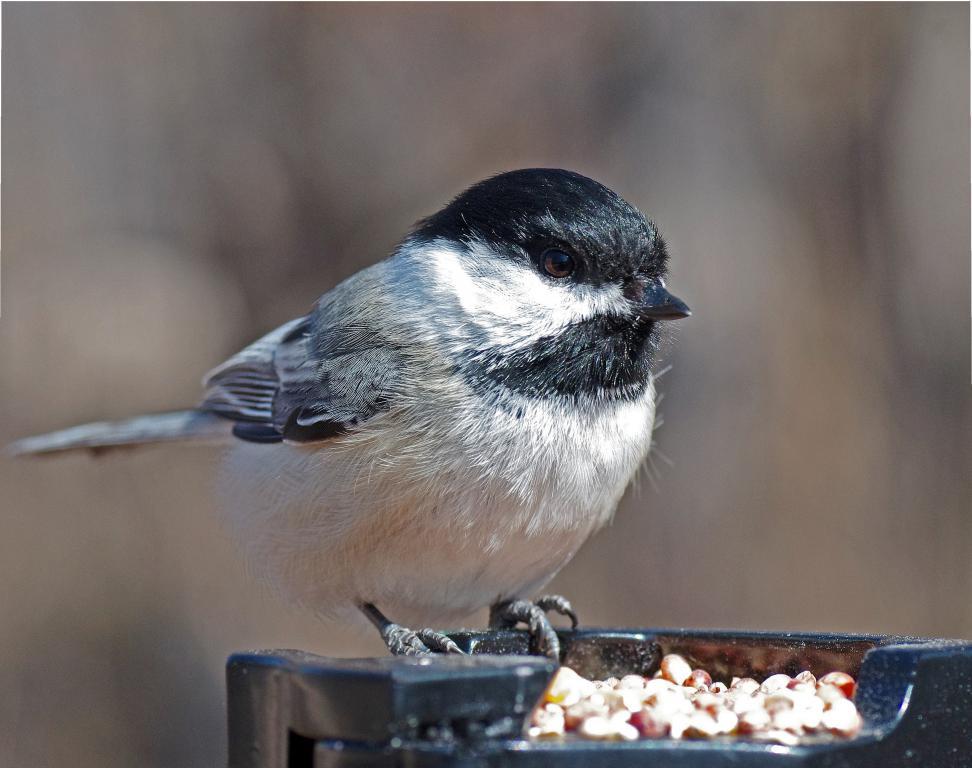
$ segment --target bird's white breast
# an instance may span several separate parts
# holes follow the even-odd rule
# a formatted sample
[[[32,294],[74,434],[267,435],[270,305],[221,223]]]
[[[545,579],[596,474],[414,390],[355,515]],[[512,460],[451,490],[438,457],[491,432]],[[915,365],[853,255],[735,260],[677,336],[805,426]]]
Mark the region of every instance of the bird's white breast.
[[[231,449],[222,481],[230,524],[246,552],[250,569],[287,599],[323,615],[343,614],[358,601],[372,601],[395,620],[414,625],[459,619],[501,598],[533,595],[571,558],[582,543],[608,520],[650,446],[654,407],[651,386],[639,400],[596,403],[567,411],[551,399],[517,399],[497,408],[469,400],[478,396],[454,384],[417,394],[403,405],[378,416],[352,435],[318,447],[237,445]]]

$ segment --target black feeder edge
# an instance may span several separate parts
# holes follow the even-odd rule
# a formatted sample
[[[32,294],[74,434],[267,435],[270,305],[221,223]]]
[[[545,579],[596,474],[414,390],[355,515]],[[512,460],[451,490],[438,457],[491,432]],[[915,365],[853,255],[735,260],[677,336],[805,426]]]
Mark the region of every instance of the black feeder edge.
[[[887,636],[674,630],[583,630],[560,630],[564,663],[589,678],[654,673],[663,654],[679,653],[727,683],[732,675],[762,677],[774,673],[846,671],[857,679],[856,703],[865,724],[858,737],[792,747],[727,737],[707,741],[645,740],[634,742],[595,742],[572,739],[532,742],[523,737],[526,720],[545,689],[557,665],[544,658],[528,655],[528,635],[519,631],[462,632],[450,635],[469,656],[330,659],[298,651],[261,651],[231,655],[227,665],[230,768],[357,768],[361,766],[401,766],[405,768],[554,766],[558,768],[661,766],[668,768],[791,766],[830,768],[955,768],[972,766],[972,642]]]

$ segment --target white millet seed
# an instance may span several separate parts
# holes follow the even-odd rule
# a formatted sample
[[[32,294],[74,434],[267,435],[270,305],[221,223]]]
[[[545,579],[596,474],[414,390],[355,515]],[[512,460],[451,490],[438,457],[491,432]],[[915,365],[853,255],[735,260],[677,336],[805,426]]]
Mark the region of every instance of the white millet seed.
[[[678,685],[683,685],[692,673],[692,668],[684,658],[677,654],[669,654],[662,658],[660,669],[664,678]]]
[[[631,675],[626,675],[620,679],[618,688],[622,689],[645,689],[646,680],[641,675]]]
[[[751,678],[734,678],[729,690],[750,694],[754,693],[760,689],[760,683]]]
[[[861,719],[853,702],[848,699],[836,701],[822,713],[821,721],[822,727],[837,735],[848,737],[857,733],[861,726]]]
[[[770,675],[761,683],[752,678],[733,677],[730,687],[713,681],[708,670],[692,669],[685,658],[674,653],[663,657],[658,673],[649,678],[634,674],[602,681],[589,681],[568,668],[561,668],[554,676],[543,699],[533,713],[525,733],[532,739],[578,738],[596,740],[625,740],[669,738],[708,739],[727,735],[788,745],[799,744],[805,738],[851,738],[859,732],[863,721],[849,695],[854,693],[855,679],[843,672],[833,672],[818,679],[807,669],[792,678],[784,674]]]
[[[790,676],[783,674],[775,674],[765,679],[760,687],[761,691],[768,694],[787,687],[791,680]]]

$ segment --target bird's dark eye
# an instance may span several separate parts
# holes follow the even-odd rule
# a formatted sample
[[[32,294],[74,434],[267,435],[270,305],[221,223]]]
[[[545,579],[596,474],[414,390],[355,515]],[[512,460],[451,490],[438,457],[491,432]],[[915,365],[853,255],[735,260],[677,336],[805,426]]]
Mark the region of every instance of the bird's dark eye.
[[[575,266],[573,257],[565,251],[558,249],[552,248],[545,251],[542,255],[543,269],[549,275],[555,278],[564,278],[569,276],[574,270]]]

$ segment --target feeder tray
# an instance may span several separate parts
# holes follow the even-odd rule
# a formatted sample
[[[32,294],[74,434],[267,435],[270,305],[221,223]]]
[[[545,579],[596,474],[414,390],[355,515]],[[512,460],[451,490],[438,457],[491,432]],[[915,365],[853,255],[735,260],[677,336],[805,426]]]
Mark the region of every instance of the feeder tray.
[[[295,651],[263,651],[231,655],[227,665],[230,768],[338,768],[366,766],[406,766],[416,768],[454,766],[524,767],[663,766],[667,768],[793,766],[832,768],[907,766],[934,768],[972,766],[972,642],[887,636],[668,630],[559,630],[564,663],[588,679],[653,674],[664,654],[678,653],[716,677],[763,677],[780,672],[793,675],[806,668],[817,674],[845,671],[858,681],[854,699],[864,725],[854,738],[790,746],[725,737],[708,740],[645,739],[629,742],[597,742],[576,740],[530,741],[523,736],[525,723],[557,667],[544,657],[529,656],[529,636],[523,631],[460,632],[450,635],[469,656],[393,657],[366,659],[332,659]]]

